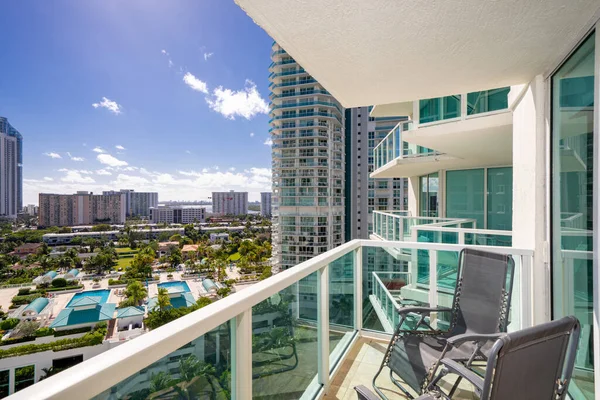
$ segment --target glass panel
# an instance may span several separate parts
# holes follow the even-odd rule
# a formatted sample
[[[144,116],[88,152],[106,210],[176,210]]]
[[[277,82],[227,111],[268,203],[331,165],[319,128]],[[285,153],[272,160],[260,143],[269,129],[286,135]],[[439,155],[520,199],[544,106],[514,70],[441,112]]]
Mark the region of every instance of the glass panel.
[[[138,399],[155,398],[206,398],[231,399],[231,372],[230,368],[231,348],[230,321],[185,345],[147,367],[130,376],[98,395],[93,399],[122,398]]]
[[[440,98],[426,99],[420,100],[419,105],[420,109],[419,120],[421,124],[433,122],[448,119],[460,117],[461,104],[460,106],[461,99],[461,95],[454,95]]]
[[[253,398],[274,398],[299,399],[317,375],[317,356],[318,352],[317,333],[317,273],[313,273],[299,282],[290,286],[253,307],[252,311],[253,339],[252,359],[253,367]]]
[[[9,377],[10,371],[8,370],[2,370],[4,371],[0,371],[0,398],[4,398],[8,396],[9,394],[10,386],[10,382]]]
[[[484,91],[468,93],[467,98],[467,115],[472,115],[486,112],[490,112],[509,108],[508,107],[508,94],[510,91],[510,87],[501,88]]]
[[[354,334],[354,268],[355,252],[350,252],[329,264],[329,289],[330,295],[329,312],[330,322],[329,326],[330,332],[329,338],[330,360],[330,369],[333,369],[350,342]]]
[[[488,196],[487,201],[487,229],[504,230],[512,230],[512,180],[512,167],[506,167],[504,168],[489,168],[487,171],[487,183],[488,187],[487,192]]]
[[[438,217],[438,192],[439,184],[438,173],[433,173],[431,174],[420,177],[420,206],[419,215],[426,217]]]
[[[595,289],[593,281],[593,247],[592,243],[593,221],[593,198],[595,189],[593,183],[593,163],[595,150],[593,146],[594,88],[594,37],[592,34],[552,77],[552,185],[553,311],[553,318],[559,318],[565,315],[575,315],[582,325],[573,382],[569,387],[569,392],[576,398],[593,398],[594,388],[593,372],[594,368],[593,349],[593,293]]]
[[[446,216],[449,218],[472,218],[477,220],[477,227],[484,228],[484,169],[474,169],[471,170],[448,171],[446,174]]]
[[[19,391],[25,388],[34,384],[35,382],[35,365],[30,365],[22,367],[18,368],[15,368],[15,392]]]

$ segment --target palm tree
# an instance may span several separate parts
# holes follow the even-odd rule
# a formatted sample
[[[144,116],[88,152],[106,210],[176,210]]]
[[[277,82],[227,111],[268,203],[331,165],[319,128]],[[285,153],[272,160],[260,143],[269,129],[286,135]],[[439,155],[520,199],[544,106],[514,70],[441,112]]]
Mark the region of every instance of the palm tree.
[[[162,312],[172,306],[170,300],[170,298],[168,292],[166,288],[159,288],[158,290],[157,303],[160,312]]]
[[[167,388],[172,385],[173,381],[172,377],[167,371],[161,371],[155,374],[153,373],[150,378],[151,380],[150,384],[150,388],[151,392],[157,392]]]
[[[143,300],[147,297],[147,289],[143,286],[141,282],[137,281],[132,281],[127,287],[125,291],[125,296],[126,294],[128,302],[132,305],[138,306],[142,304]]]

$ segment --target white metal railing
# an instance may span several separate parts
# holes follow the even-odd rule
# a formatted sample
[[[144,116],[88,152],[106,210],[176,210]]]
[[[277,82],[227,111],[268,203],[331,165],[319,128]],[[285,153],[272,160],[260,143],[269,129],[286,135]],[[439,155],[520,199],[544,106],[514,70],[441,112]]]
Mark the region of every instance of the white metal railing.
[[[353,340],[347,338],[344,352],[337,346],[334,353],[341,358],[337,360],[330,358],[330,328],[329,324],[330,302],[330,277],[332,263],[351,254],[353,276],[348,278],[346,285],[353,289],[351,309],[353,313],[352,333],[363,332],[363,252],[367,249],[402,249],[411,254],[417,254],[416,250],[428,252],[430,289],[427,295],[430,307],[438,306],[437,273],[438,252],[460,252],[465,246],[452,244],[354,240],[236,293],[121,345],[116,349],[109,350],[64,372],[44,380],[13,395],[13,399],[45,399],[92,398],[142,370],[187,344],[231,320],[231,379],[232,399],[251,399],[253,391],[253,323],[253,307],[306,278],[316,272],[317,321],[318,369],[312,383],[304,392],[308,399],[321,394],[335,370],[333,366],[338,365],[347,352]],[[512,309],[519,314],[518,327],[531,326],[532,317],[531,270],[533,258],[533,250],[483,246],[476,246],[480,249],[513,256],[516,262],[519,282],[518,290],[514,292]],[[391,294],[380,291],[380,295],[395,301]],[[407,273],[410,282],[417,277]]]

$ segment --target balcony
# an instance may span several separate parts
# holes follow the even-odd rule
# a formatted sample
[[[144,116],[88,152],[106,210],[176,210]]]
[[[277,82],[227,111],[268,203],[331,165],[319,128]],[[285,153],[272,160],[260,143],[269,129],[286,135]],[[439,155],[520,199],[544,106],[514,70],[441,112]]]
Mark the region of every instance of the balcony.
[[[374,150],[376,166],[370,177],[379,178],[421,176],[442,169],[472,168],[490,165],[512,165],[512,104],[518,95],[509,96],[510,87],[501,88],[430,99],[425,99],[397,106],[402,109],[411,109],[413,121],[399,123]],[[522,87],[512,87],[517,93]]]
[[[452,282],[452,270],[456,271],[458,253],[464,246],[451,244],[354,240],[329,251],[139,337],[16,393],[14,399],[83,398],[105,399],[124,398],[183,398],[249,399],[253,398],[316,399],[328,392],[341,398],[356,384],[369,382],[383,356],[391,327],[396,323],[396,309],[407,301],[426,302],[433,307],[450,303],[453,296],[444,285]],[[533,254],[530,250],[494,246],[493,251],[514,256],[516,267],[516,279],[511,303],[509,331],[532,325],[530,268]],[[442,325],[446,322],[434,315],[429,322]],[[395,249],[401,257],[391,258],[388,249]]]

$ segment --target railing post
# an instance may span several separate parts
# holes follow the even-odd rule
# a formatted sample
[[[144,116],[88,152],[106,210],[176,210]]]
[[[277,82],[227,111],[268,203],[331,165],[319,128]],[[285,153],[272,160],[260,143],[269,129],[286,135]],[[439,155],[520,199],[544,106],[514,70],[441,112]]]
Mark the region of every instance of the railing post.
[[[429,306],[433,308],[438,306],[438,296],[437,273],[437,258],[438,254],[437,250],[429,250]],[[436,325],[435,321],[437,318],[437,313],[432,313],[430,317],[432,325],[435,329]]]
[[[233,347],[231,364],[232,368],[231,382],[232,386],[232,398],[235,400],[250,400],[252,397],[252,309],[250,308],[236,316],[231,326],[232,341]]]
[[[521,271],[520,276],[520,311],[521,325],[519,329],[527,328],[532,326],[532,283],[531,276],[532,272],[531,268],[532,262],[531,256],[520,256],[520,262]]]
[[[362,315],[363,283],[363,271],[362,264],[363,258],[362,245],[355,250],[354,257],[355,257],[354,264],[354,326],[355,330],[360,331],[362,330],[363,319]]]
[[[318,355],[318,383],[326,387],[329,385],[329,377],[330,373],[329,368],[329,282],[328,273],[329,265],[318,270],[317,275],[317,315]]]

